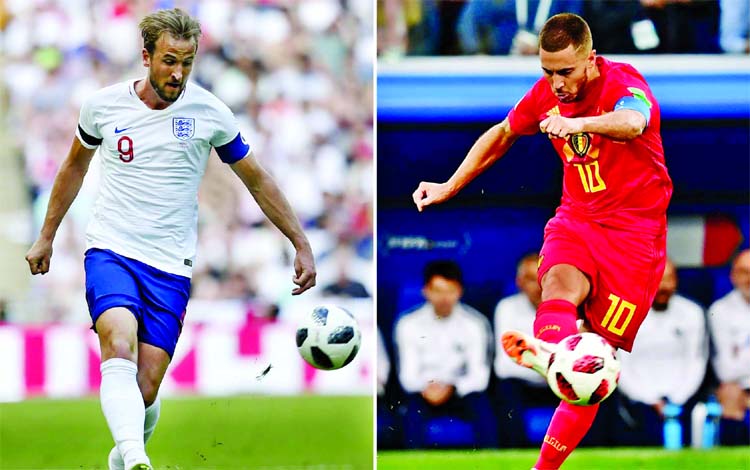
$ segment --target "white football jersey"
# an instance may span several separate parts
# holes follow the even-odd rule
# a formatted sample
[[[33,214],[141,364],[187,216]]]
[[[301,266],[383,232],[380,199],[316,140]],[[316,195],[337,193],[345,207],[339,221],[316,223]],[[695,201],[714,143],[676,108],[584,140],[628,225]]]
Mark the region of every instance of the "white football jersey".
[[[236,121],[230,109],[211,93],[192,82],[187,83],[181,96],[166,109],[156,110],[148,108],[135,93],[135,79],[98,90],[82,106],[76,135],[83,145],[89,149],[98,148],[101,165],[101,183],[87,230],[87,248],[109,249],[123,256],[135,259],[166,272],[191,277],[197,243],[197,193],[211,150],[214,146],[224,162],[233,163],[249,154],[249,148],[240,134]]]

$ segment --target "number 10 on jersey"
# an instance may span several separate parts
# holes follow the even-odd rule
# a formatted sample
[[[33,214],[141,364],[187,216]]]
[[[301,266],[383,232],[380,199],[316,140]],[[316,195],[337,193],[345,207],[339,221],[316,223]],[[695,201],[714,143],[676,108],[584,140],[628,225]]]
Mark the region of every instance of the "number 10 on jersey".
[[[584,164],[573,164],[578,171],[585,193],[591,193],[598,192],[606,189],[606,185],[600,176],[598,160],[593,162]]]

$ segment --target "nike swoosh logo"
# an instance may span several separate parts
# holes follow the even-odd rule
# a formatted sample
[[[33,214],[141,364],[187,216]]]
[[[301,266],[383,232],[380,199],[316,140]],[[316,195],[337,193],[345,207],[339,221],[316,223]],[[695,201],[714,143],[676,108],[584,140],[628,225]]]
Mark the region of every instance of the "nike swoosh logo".
[[[118,129],[116,126],[114,131],[116,135],[123,132],[131,128]]]

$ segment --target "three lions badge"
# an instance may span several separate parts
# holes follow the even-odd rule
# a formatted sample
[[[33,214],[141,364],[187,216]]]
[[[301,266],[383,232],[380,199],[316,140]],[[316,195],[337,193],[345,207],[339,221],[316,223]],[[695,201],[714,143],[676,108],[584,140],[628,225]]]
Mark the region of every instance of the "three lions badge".
[[[178,139],[183,140],[188,140],[192,138],[194,134],[195,130],[195,118],[188,118],[174,117],[173,120],[173,133]]]

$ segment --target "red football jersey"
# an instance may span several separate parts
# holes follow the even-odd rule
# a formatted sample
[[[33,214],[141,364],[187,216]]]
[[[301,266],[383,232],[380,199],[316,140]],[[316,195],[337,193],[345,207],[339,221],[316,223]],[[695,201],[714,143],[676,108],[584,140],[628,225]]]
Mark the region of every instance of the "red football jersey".
[[[540,131],[539,123],[551,115],[558,114],[567,117],[597,116],[613,111],[618,101],[625,97],[635,97],[647,103],[650,108],[650,120],[642,135],[628,141],[619,141],[600,134],[580,133],[564,138],[552,138],[551,142],[562,160],[564,169],[563,194],[558,211],[613,227],[657,234],[666,230],[666,210],[672,191],[672,184],[666,169],[660,130],[660,112],[658,104],[641,74],[628,64],[610,61],[598,56],[595,61],[601,75],[589,83],[578,100],[568,103],[560,102],[545,79],[541,78],[508,114],[511,129],[516,133],[529,135]]]

